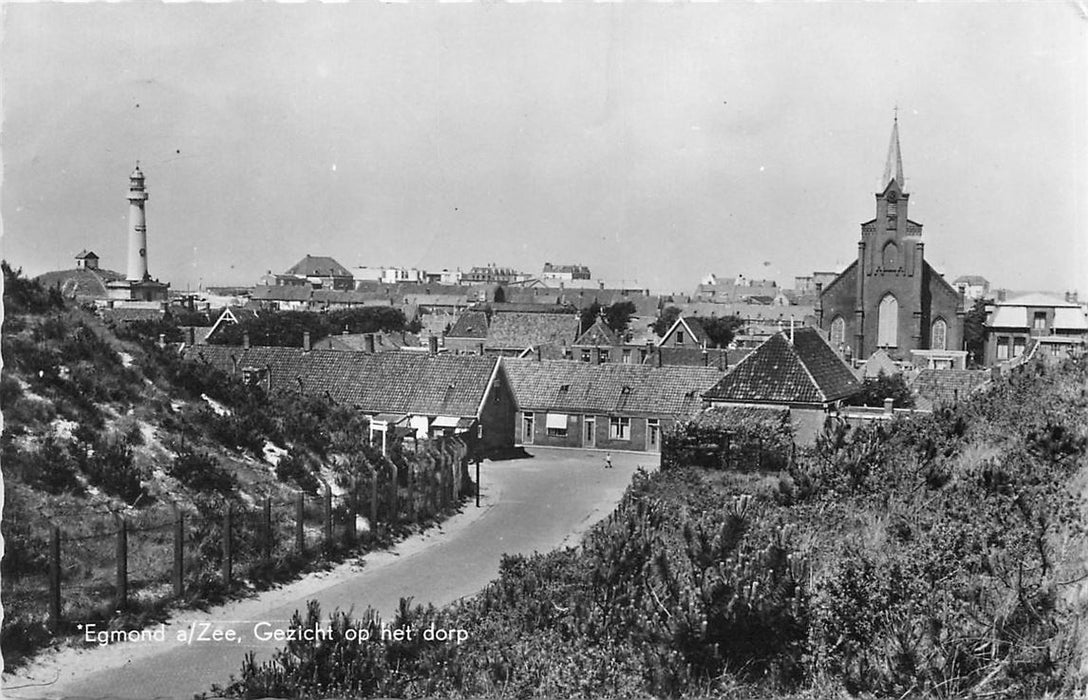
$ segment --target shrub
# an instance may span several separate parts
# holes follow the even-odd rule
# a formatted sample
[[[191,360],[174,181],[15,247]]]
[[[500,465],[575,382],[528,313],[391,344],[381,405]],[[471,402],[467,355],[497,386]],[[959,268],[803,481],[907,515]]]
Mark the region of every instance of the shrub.
[[[237,487],[237,479],[221,467],[215,457],[191,448],[184,447],[179,449],[169,468],[170,474],[188,487],[200,492],[214,492],[225,496],[234,493]]]
[[[281,457],[275,468],[277,478],[283,483],[292,483],[309,494],[316,494],[320,486],[320,482],[314,474],[311,468],[312,462],[302,455],[293,451]]]

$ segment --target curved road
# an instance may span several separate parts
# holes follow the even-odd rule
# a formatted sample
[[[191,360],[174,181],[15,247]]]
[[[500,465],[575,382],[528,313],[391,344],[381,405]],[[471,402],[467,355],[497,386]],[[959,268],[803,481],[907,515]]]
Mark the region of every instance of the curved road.
[[[371,553],[358,562],[341,565],[334,572],[314,574],[301,581],[206,613],[182,611],[165,627],[164,639],[67,649],[3,680],[5,698],[175,698],[186,700],[239,672],[244,654],[251,650],[264,658],[283,642],[255,640],[255,624],[264,623],[258,631],[285,629],[292,613],[314,598],[321,603],[324,616],[335,608],[363,610],[371,605],[388,621],[401,597],[413,596],[415,603],[444,604],[479,591],[496,576],[502,553],[531,553],[577,543],[586,529],[609,513],[617,503],[637,466],[656,466],[657,455],[614,453],[614,469],[604,469],[603,452],[533,449],[533,459],[484,463],[482,468],[483,496],[480,510],[471,504],[441,527],[406,540],[391,551]],[[206,632],[189,645],[176,639],[187,630]],[[225,635],[232,629],[239,641],[211,640],[214,629]]]

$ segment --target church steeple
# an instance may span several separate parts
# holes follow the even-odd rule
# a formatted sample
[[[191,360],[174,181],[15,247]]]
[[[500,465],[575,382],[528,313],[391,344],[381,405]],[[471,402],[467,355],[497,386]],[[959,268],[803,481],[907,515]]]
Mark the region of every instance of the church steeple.
[[[892,132],[883,176],[881,182],[881,187],[882,191],[886,189],[893,179],[897,183],[900,191],[905,191],[905,180],[903,174],[902,158],[900,148],[898,130],[897,107],[894,119]]]

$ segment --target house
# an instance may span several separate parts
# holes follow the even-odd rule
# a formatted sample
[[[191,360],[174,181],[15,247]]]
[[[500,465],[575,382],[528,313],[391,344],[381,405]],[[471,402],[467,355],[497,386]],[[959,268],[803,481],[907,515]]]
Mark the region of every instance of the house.
[[[912,350],[961,350],[963,340],[963,301],[959,293],[925,260],[922,225],[908,218],[909,193],[905,191],[897,121],[894,125],[881,190],[876,196],[876,217],[862,224],[857,259],[819,292],[819,327],[829,336],[831,347],[849,346],[853,358],[867,358],[879,348],[884,348],[895,361],[908,361]]]
[[[489,328],[489,318],[487,312],[483,310],[470,309],[462,312],[445,336],[444,345],[448,351],[458,353],[473,353],[482,355],[485,347]]]
[[[591,279],[591,273],[589,267],[582,265],[554,265],[549,262],[545,262],[541,277],[543,279],[549,279],[569,281],[576,280],[587,280]]]
[[[743,405],[775,406],[789,409],[796,443],[811,444],[821,429],[827,416],[836,413],[841,402],[859,391],[861,386],[852,371],[822,337],[817,329],[804,327],[782,332],[770,337],[722,377],[720,381],[702,395],[713,406]]]
[[[658,347],[690,347],[707,348],[709,344],[709,337],[703,327],[695,317],[686,317],[680,316],[666,332],[658,343]]]
[[[1084,307],[1067,295],[1065,299],[1045,294],[1033,293],[995,303],[989,310],[985,324],[985,362],[990,366],[1015,359],[1026,353],[1032,345],[1038,344],[1042,353],[1053,356],[1075,355],[1083,352],[1088,338],[1088,319]]]
[[[944,370],[924,369],[910,382],[909,387],[914,395],[916,409],[929,410],[944,405],[951,405],[965,399],[988,386],[991,380],[991,372],[987,370],[943,369]]]
[[[965,305],[969,308],[976,300],[988,298],[990,294],[990,283],[986,278],[976,275],[964,275],[956,278],[951,285],[965,298]]]
[[[259,314],[256,310],[240,306],[226,306],[204,336],[205,341],[215,335],[215,333],[225,326],[237,324],[257,318]]]
[[[443,355],[415,352],[392,352],[368,353],[282,347],[238,347],[206,345],[188,349],[184,354],[187,360],[207,363],[246,382],[261,386],[268,392],[294,392],[327,397],[340,404],[351,406],[370,417],[374,440],[389,439],[388,433],[399,427],[420,438],[459,434],[484,453],[507,452],[514,444],[516,402],[500,358]]]
[[[331,257],[325,256],[312,256],[308,254],[301,260],[281,274],[276,276],[277,285],[285,285],[289,286],[308,284],[315,288],[346,290],[354,289],[354,278],[352,272]]]
[[[461,274],[460,282],[470,284],[505,284],[514,283],[528,279],[529,275],[511,268],[497,266],[493,263],[484,266],[474,266],[467,272]]]
[[[306,310],[310,308],[311,300],[315,290],[308,284],[301,285],[285,284],[273,285],[259,285],[254,288],[250,298],[253,303],[259,308],[275,311]]]
[[[751,297],[775,299],[779,294],[779,289],[776,282],[772,280],[749,280],[743,275],[732,278],[711,274],[707,274],[697,287],[693,296],[698,301],[739,302]]]
[[[569,313],[504,312],[492,314],[485,344],[485,351],[489,354],[516,355],[529,346],[549,344],[556,345],[570,344],[576,339],[579,328],[579,318],[577,314]]]
[[[421,347],[419,337],[413,334],[402,332],[380,332],[378,333],[344,333],[327,336],[313,343],[312,348],[316,350],[321,349],[373,353],[417,349],[424,352],[427,348]],[[437,346],[432,351],[437,353]]]
[[[597,364],[554,360],[511,359],[504,362],[518,405],[516,439],[519,444],[597,449],[660,452],[661,434],[679,420],[689,419],[703,408],[701,394],[723,377],[717,368],[668,366],[662,367],[616,363]]]

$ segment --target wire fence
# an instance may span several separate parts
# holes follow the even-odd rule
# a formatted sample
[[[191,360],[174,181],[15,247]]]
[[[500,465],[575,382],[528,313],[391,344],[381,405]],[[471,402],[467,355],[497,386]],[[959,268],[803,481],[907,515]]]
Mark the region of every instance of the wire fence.
[[[169,601],[206,601],[226,594],[235,587],[280,579],[314,561],[386,540],[397,528],[432,520],[456,505],[475,488],[469,477],[467,447],[454,437],[435,441],[422,450],[389,458],[361,470],[336,489],[326,484],[319,492],[183,504],[159,504],[144,509],[113,512],[69,508],[56,512],[50,521],[3,523],[9,546],[0,587],[5,609],[5,637],[33,621],[42,622],[55,633],[78,621],[111,620],[120,613],[145,611]]]

